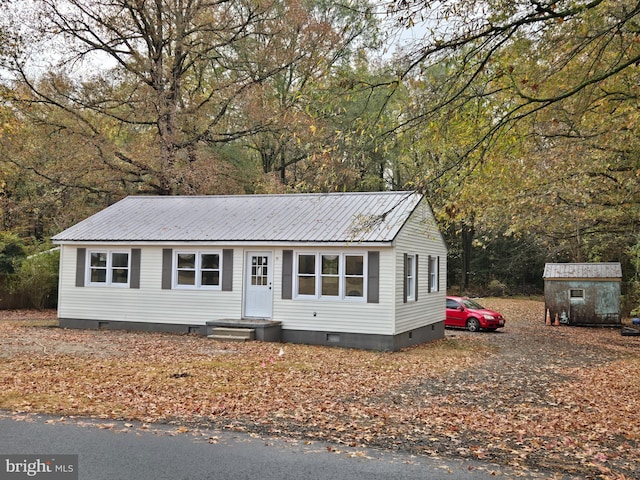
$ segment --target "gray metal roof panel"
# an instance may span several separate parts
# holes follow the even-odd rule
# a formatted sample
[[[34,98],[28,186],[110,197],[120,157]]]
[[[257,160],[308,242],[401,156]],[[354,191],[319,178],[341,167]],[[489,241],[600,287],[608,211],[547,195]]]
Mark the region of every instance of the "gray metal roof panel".
[[[54,242],[104,241],[109,242],[136,241],[234,241],[333,242],[391,242],[422,199],[421,195],[411,192],[351,192],[350,193],[216,196],[135,196],[127,197],[53,237]]]
[[[622,278],[622,273],[621,264],[617,262],[604,262],[600,263],[546,263],[543,278]]]

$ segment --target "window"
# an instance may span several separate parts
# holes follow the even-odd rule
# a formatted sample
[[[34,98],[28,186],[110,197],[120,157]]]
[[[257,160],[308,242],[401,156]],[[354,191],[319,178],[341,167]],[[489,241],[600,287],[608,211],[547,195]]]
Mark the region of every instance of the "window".
[[[407,255],[406,257],[405,274],[406,272],[405,282],[406,300],[411,301],[415,300],[416,282],[416,259],[415,255]]]
[[[321,276],[321,296],[338,296],[340,291],[339,289],[340,277],[340,255],[321,255],[321,263],[322,267]]]
[[[301,255],[298,256],[297,275],[297,296],[303,296],[307,295],[311,296],[315,296],[316,290],[316,279],[315,275],[316,255]]]
[[[439,257],[429,257],[429,292],[437,292],[439,289],[439,284],[438,280],[439,276]]]
[[[264,286],[268,284],[268,256],[263,256],[259,255],[257,256],[252,256],[251,277],[251,285],[258,286]]]
[[[174,282],[176,287],[189,288],[211,288],[215,289],[220,288],[221,282],[221,256],[219,252],[199,252],[177,251],[175,254],[175,261]]]
[[[177,285],[188,286],[186,285],[195,286],[196,272],[196,253],[178,253],[176,265],[177,273]]]
[[[296,297],[328,298],[339,299],[364,299],[365,285],[365,256],[360,254],[326,253],[301,253],[296,256],[296,285],[295,289]]]
[[[128,286],[129,282],[130,263],[130,253],[127,251],[90,251],[88,257],[88,285],[103,285]]]
[[[452,299],[448,299],[447,297],[446,302],[446,308],[449,309],[457,309],[461,306],[459,303]]]
[[[571,302],[572,301],[583,301],[584,299],[585,293],[584,289],[570,289],[569,294]]]
[[[221,270],[220,267],[220,255],[216,253],[202,253],[200,256],[200,282],[202,286],[220,286],[220,281]]]
[[[345,255],[345,296],[354,297],[364,297],[364,257],[361,255]]]

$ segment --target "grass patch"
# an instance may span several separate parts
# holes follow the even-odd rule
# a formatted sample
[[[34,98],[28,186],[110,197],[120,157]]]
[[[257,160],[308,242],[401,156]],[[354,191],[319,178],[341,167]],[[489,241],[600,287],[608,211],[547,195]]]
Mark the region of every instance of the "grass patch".
[[[59,323],[57,319],[53,318],[27,318],[29,319],[21,320],[12,319],[6,320],[2,319],[2,323],[8,325],[15,327],[28,327],[51,328],[55,328],[59,327]]]

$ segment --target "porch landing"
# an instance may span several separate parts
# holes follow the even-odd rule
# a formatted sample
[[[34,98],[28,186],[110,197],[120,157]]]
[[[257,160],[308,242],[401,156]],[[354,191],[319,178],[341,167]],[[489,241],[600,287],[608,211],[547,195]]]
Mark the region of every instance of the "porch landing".
[[[239,329],[239,331],[246,330],[255,330],[255,340],[269,342],[281,342],[281,322],[267,319],[219,319],[206,322],[206,335],[211,336],[215,334],[215,328],[223,328],[227,330]]]

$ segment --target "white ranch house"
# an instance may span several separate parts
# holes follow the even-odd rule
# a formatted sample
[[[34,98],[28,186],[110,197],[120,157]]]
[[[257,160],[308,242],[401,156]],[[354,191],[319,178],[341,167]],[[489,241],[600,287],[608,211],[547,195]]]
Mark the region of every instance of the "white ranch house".
[[[61,327],[187,332],[207,334],[222,326],[242,327],[253,332],[259,340],[390,350],[444,337],[446,266],[447,249],[425,198],[414,192],[374,192],[356,193],[170,197],[131,196],[120,201],[53,237],[61,249],[58,313]]]

